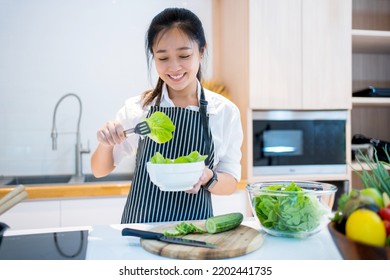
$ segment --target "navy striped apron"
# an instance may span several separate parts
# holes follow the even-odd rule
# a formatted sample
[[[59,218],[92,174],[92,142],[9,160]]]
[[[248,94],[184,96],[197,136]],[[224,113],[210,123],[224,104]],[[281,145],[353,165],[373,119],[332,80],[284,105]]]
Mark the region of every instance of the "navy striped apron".
[[[166,107],[152,106],[149,111],[147,117],[157,111],[163,112],[171,119],[175,126],[175,130],[171,140],[163,144],[159,144],[147,137],[140,139],[136,157],[136,164],[133,178],[129,194],[123,212],[121,223],[144,223],[173,221],[196,220],[206,219],[213,216],[213,212],[211,198],[211,193],[205,190],[201,187],[197,194],[189,194],[183,191],[175,192],[162,191],[155,185],[151,182],[146,169],[146,164],[149,160],[156,152],[160,152],[164,157],[174,158],[188,154],[193,151],[199,151],[201,155],[209,154],[206,163],[212,170],[214,161],[214,147],[211,133],[208,126],[207,103],[202,89],[201,93],[200,108],[199,112],[179,107]]]

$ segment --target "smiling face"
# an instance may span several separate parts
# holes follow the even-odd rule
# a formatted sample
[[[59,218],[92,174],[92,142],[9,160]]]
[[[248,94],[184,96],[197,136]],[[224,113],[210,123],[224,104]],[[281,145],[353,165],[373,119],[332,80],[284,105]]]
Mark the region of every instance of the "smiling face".
[[[170,28],[172,29],[162,31],[158,36],[153,47],[153,53],[156,69],[160,78],[167,84],[170,97],[184,96],[189,97],[194,95],[196,96],[197,83],[196,76],[199,69],[202,55],[199,50],[198,44],[190,38],[178,28]]]

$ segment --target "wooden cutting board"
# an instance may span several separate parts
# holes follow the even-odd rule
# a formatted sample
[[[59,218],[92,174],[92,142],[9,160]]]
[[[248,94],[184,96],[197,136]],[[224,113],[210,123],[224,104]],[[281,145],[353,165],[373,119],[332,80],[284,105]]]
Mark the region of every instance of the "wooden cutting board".
[[[215,249],[191,246],[168,243],[155,240],[145,239],[141,239],[141,246],[148,251],[155,254],[171,258],[182,259],[198,259],[202,260],[211,259],[222,259],[245,255],[258,249],[262,245],[264,238],[262,234],[259,231],[245,225],[241,225],[238,227],[228,231],[216,234],[210,234],[206,233],[202,234],[189,234],[183,237],[185,238],[209,242],[218,246]],[[162,232],[167,229],[172,229],[178,224],[176,223],[166,225],[153,228],[149,231]],[[204,227],[204,221],[194,222],[193,223]]]

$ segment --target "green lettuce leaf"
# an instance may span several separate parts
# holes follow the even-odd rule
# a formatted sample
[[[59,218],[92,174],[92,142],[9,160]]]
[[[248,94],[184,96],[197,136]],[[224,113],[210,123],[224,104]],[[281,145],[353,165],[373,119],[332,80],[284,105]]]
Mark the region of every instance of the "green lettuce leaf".
[[[162,154],[158,152],[156,152],[154,156],[151,157],[150,161],[151,163],[160,164],[166,163],[166,160]]]
[[[157,152],[151,157],[149,161],[152,163],[158,164],[177,163],[187,163],[203,161],[209,156],[205,155],[201,155],[198,151],[194,151],[189,154],[190,155],[177,157],[176,159],[165,158],[161,153]]]
[[[162,112],[157,111],[159,112],[154,112],[150,117],[145,119],[149,126],[151,131],[147,136],[151,138],[154,141],[160,144],[170,141],[172,138],[174,129],[175,131],[175,126],[171,120],[167,115]]]
[[[175,163],[182,163],[197,162],[205,160],[208,156],[206,155],[199,155],[201,154],[197,151],[194,151],[189,154],[190,155],[184,156],[182,156],[177,158],[172,161]]]

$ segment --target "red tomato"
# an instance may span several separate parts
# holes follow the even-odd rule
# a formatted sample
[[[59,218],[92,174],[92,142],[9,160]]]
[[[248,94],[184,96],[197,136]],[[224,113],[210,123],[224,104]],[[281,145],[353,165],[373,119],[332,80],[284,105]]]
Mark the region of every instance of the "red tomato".
[[[386,234],[388,236],[390,236],[390,221],[386,220],[383,220],[384,226],[385,224]]]
[[[383,220],[385,220],[390,221],[390,208],[386,208],[388,207],[384,208],[380,208],[378,212],[378,213]]]

